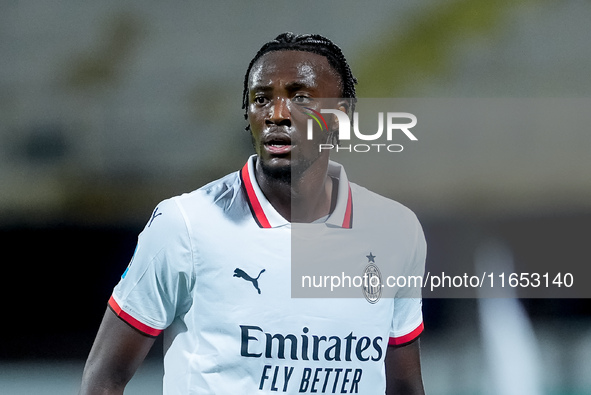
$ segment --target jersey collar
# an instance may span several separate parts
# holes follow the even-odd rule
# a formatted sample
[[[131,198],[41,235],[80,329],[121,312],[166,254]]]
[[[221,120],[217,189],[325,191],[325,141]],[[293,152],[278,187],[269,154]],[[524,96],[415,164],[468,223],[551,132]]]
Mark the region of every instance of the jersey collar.
[[[352,194],[350,185],[343,166],[333,161],[329,161],[328,175],[339,180],[337,195],[337,201],[333,212],[326,221],[327,226],[346,228],[352,228],[353,218]]]
[[[273,228],[291,224],[277,212],[264,195],[256,180],[254,167],[256,155],[252,155],[240,171],[240,176],[243,187],[246,193],[248,203],[255,222],[262,228]],[[329,227],[352,228],[353,213],[351,189],[344,169],[341,165],[333,161],[329,161],[328,175],[339,179],[337,195],[337,200],[334,211],[328,218],[325,223]]]

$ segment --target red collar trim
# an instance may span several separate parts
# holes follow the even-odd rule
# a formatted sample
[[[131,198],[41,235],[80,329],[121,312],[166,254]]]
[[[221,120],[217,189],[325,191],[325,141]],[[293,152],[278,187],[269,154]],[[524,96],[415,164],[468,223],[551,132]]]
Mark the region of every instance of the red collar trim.
[[[272,228],[271,224],[258,198],[253,186],[253,182],[249,170],[249,161],[243,167],[239,173],[242,182],[241,183],[247,196],[247,201],[255,222],[262,228]],[[353,214],[352,195],[351,188],[347,180],[347,186],[348,194],[346,206],[341,227],[348,229],[352,228],[353,220]],[[334,211],[332,215],[335,215]]]
[[[348,185],[348,197],[346,209],[343,222],[341,227],[349,229],[352,228],[353,215],[352,200],[352,194],[350,185]]]
[[[240,171],[240,175],[242,183],[247,195],[247,201],[251,210],[253,217],[257,223],[261,228],[272,228],[257,197],[253,187],[252,182],[248,169],[249,164],[247,162]]]

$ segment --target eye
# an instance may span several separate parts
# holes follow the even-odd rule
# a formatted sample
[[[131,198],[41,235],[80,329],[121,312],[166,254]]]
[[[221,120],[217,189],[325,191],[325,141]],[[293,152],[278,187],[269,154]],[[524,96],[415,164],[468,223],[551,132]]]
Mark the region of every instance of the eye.
[[[253,100],[254,103],[258,105],[263,105],[267,103],[268,101],[268,99],[264,96],[256,96]]]
[[[306,104],[310,103],[312,99],[306,95],[302,94],[298,94],[297,96],[296,94],[292,100],[294,103],[301,104]]]

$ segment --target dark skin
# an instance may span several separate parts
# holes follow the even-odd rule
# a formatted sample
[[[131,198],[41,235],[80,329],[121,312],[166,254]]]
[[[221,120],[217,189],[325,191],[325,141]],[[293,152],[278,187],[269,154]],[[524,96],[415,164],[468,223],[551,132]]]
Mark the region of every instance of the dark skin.
[[[306,123],[309,117],[304,106],[319,111],[323,105],[327,108],[335,106],[345,111],[344,103],[339,103],[337,98],[341,95],[340,80],[325,57],[308,52],[294,51],[278,51],[266,54],[253,65],[249,79],[249,102],[247,114],[252,134],[254,147],[257,154],[256,175],[257,181],[268,200],[279,213],[290,222],[311,222],[329,213],[331,200],[332,182],[327,175],[329,155],[327,151],[319,152],[318,145],[327,142],[330,137],[326,132],[315,131],[313,141],[306,138]],[[332,117],[326,117],[330,129],[337,127]],[[278,177],[278,173],[290,173],[289,179]],[[277,149],[273,149],[273,143],[277,144]]]
[[[249,80],[249,95],[248,118],[251,128],[254,146],[258,156],[256,164],[256,179],[268,200],[279,213],[291,222],[310,222],[329,214],[331,203],[332,180],[327,175],[329,157],[327,151],[318,152],[318,144],[332,141],[330,134],[315,131],[313,140],[308,141],[306,137],[306,124],[308,117],[301,109],[302,105],[317,110],[321,108],[338,108],[346,112],[346,103],[338,100],[341,95],[341,80],[323,56],[301,51],[279,51],[266,54],[253,66]],[[128,325],[107,309],[87,361],[83,375],[80,395],[110,394],[121,394],[154,343],[154,338],[145,335]],[[385,358],[387,386],[386,395],[419,395],[424,393],[421,374],[419,340],[407,345],[399,346],[388,346]],[[332,117],[325,117],[330,131],[339,127]]]
[[[387,387],[386,391],[386,395],[425,395],[422,379],[420,359],[420,339],[416,339],[415,341],[407,345],[395,346],[388,346],[385,359],[386,383]]]
[[[143,361],[156,339],[143,334],[122,321],[112,310],[107,308],[84,369],[81,387],[79,395],[122,395],[125,387]]]

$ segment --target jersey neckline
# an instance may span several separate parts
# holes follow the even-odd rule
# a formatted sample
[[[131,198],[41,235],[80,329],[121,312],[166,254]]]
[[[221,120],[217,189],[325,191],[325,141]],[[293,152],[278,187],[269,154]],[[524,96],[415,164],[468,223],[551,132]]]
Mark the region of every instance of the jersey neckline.
[[[252,155],[248,160],[239,173],[242,187],[245,193],[247,201],[254,219],[258,226],[262,228],[275,228],[290,225],[290,222],[280,215],[266,198],[259,186],[256,180],[254,166],[256,155]],[[324,222],[327,226],[345,228],[352,228],[353,216],[352,194],[350,185],[343,167],[339,164],[333,161],[329,161],[328,171],[328,175],[339,180],[336,203],[333,211]]]

